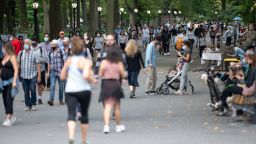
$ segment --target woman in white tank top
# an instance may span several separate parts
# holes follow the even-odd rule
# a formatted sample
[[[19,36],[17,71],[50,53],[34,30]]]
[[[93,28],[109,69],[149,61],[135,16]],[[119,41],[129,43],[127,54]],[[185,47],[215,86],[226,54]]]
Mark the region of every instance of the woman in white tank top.
[[[82,140],[82,144],[87,144],[87,130],[89,118],[88,117],[88,110],[91,98],[91,88],[90,83],[95,83],[96,81],[93,77],[92,68],[92,64],[91,60],[87,59],[82,55],[84,44],[82,40],[78,37],[74,37],[72,41],[71,40],[72,50],[72,56],[67,59],[69,60],[66,61],[61,73],[61,79],[63,80],[67,80],[65,91],[68,110],[68,122],[67,122],[69,137],[69,144],[74,144],[75,129],[76,121],[76,108],[77,104],[81,104],[81,112],[82,112],[80,120],[81,122]]]

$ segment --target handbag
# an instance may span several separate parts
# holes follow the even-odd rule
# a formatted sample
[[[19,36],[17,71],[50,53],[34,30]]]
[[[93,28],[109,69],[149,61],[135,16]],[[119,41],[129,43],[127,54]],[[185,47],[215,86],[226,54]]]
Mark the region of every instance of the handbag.
[[[237,105],[251,105],[256,104],[256,82],[254,82],[254,84],[249,88],[244,88],[243,91],[243,95],[234,95],[233,98],[233,103]]]

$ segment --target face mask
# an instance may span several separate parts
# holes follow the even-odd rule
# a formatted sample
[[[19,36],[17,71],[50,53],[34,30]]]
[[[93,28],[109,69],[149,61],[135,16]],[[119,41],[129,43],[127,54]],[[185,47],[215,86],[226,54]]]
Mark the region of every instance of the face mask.
[[[57,49],[55,48],[57,47],[52,47],[53,50]]]
[[[84,39],[87,40],[88,38],[88,36],[84,36]]]
[[[32,46],[35,47],[37,46],[37,43],[32,43]]]
[[[29,45],[28,44],[24,44],[24,49],[27,50],[29,49]]]
[[[10,41],[14,40],[12,39],[14,38],[10,38]]]
[[[45,37],[44,40],[46,42],[48,42],[49,38]]]

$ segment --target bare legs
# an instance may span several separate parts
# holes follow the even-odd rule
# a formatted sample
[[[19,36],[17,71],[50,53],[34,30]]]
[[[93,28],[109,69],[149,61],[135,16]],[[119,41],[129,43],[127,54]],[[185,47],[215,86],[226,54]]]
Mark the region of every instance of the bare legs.
[[[69,121],[67,122],[68,128],[68,137],[70,141],[74,141],[75,137],[76,122],[74,121]],[[80,127],[81,127],[82,143],[82,144],[86,144],[87,140],[87,134],[88,124],[81,124]]]
[[[103,112],[105,126],[109,126],[111,113],[111,110],[114,109],[115,116],[116,120],[116,124],[119,125],[121,120],[120,104],[121,103],[117,101],[113,98],[110,98],[104,101],[104,114]]]

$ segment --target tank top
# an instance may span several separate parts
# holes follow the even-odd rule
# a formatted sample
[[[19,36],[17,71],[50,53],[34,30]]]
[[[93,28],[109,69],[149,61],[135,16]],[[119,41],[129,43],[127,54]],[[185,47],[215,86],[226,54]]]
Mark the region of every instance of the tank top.
[[[78,67],[78,61],[84,56],[75,56],[75,55],[71,57],[71,65],[69,66],[68,73],[67,84],[66,82],[65,92],[79,92],[88,90],[89,92],[91,89],[91,87],[88,81],[84,79],[82,75],[83,73]]]
[[[13,78],[14,74],[14,69],[12,64],[10,60],[11,58],[10,56],[10,59],[3,65],[1,62],[1,70],[2,68],[1,75],[1,79],[4,80],[10,80],[8,79]]]
[[[121,77],[118,63],[112,63],[108,61],[106,61],[106,65],[104,69],[103,70],[103,79],[115,79],[119,80],[120,78]]]

